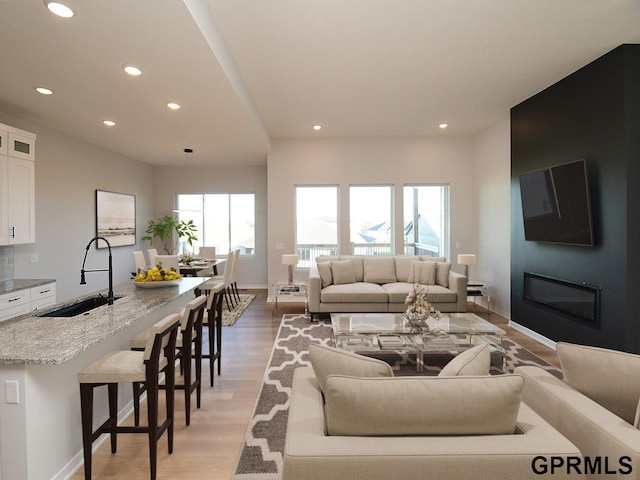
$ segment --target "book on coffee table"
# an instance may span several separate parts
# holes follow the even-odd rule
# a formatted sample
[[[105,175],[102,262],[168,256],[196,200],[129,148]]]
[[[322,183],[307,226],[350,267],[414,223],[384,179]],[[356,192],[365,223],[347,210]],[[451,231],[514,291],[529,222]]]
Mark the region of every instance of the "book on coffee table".
[[[378,335],[378,342],[381,349],[390,349],[399,348],[403,346],[403,341],[400,335]]]

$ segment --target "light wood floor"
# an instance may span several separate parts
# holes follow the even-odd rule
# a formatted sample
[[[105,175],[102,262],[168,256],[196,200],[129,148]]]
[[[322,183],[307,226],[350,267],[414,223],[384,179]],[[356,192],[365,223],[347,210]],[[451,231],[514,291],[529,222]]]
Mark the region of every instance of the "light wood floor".
[[[181,392],[176,393],[176,404],[174,442],[174,454],[168,455],[166,437],[160,439],[158,458],[158,480],[200,480],[227,480],[231,478],[246,429],[254,408],[264,372],[280,322],[281,316],[287,313],[300,313],[304,311],[302,305],[280,305],[275,312],[271,305],[266,303],[266,290],[255,290],[256,298],[232,328],[223,327],[223,345],[222,376],[215,376],[215,386],[211,389],[208,382],[208,360],[203,361],[202,408],[195,410],[195,394],[192,401],[191,426],[184,426],[184,403]],[[93,480],[114,479],[140,480],[149,479],[148,441],[145,434],[118,435],[118,452],[112,455],[107,441],[93,454]],[[557,357],[554,351],[508,327],[506,319],[494,314],[488,317],[483,307],[469,303],[470,310],[505,329],[508,337],[553,364],[558,365]],[[79,480],[84,478],[82,467],[71,479]],[[143,410],[141,419],[147,413]]]

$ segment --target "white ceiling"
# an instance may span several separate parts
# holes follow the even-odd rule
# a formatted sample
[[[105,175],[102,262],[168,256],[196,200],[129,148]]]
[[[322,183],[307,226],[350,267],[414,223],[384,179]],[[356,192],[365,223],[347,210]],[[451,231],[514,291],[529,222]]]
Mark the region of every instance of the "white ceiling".
[[[434,135],[473,135],[506,116],[510,108],[621,44],[640,43],[640,2],[636,0],[130,0],[66,0],[77,16],[67,20],[51,15],[40,0],[0,0],[0,41],[3,47],[0,81],[0,109],[151,164],[184,164],[183,147],[194,148],[190,164],[265,164],[272,140],[284,138]],[[134,79],[121,71],[123,64],[136,64],[144,74]],[[56,91],[53,96],[38,95],[33,88],[43,85]],[[164,105],[173,100],[184,108],[171,112]],[[101,124],[107,117],[119,123],[110,129]],[[320,133],[311,129],[316,122],[324,126]],[[451,126],[443,131],[436,126],[443,121]]]

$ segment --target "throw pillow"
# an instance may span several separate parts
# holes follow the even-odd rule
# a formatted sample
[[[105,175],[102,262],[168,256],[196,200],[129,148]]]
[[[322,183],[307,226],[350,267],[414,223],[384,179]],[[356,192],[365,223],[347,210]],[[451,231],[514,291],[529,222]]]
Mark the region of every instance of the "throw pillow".
[[[580,392],[632,425],[635,421],[636,413],[640,396],[640,356],[608,349],[559,342],[556,347],[563,373],[565,383]]]
[[[383,284],[392,283],[396,282],[395,263],[395,259],[392,257],[363,257],[364,278],[364,282],[370,283]]]
[[[333,283],[333,279],[330,262],[323,262],[317,263],[317,267],[321,280],[321,287],[324,288],[332,284]]]
[[[451,268],[451,263],[446,263],[439,262],[435,264],[437,269],[436,272],[436,284],[448,288],[449,286],[449,275]]]
[[[318,382],[321,391],[324,391],[325,379],[330,375],[336,374],[347,375],[358,377],[393,377],[393,371],[390,365],[380,360],[364,356],[351,352],[319,344],[310,344],[309,351],[310,362],[312,366]]]
[[[484,376],[489,375],[491,357],[489,349],[487,345],[483,344],[474,347],[459,354],[446,365],[439,374],[439,376]]]
[[[514,434],[524,381],[520,375],[508,375],[473,377],[422,377],[358,378],[351,376],[331,375],[325,379],[325,415],[327,435],[352,436],[463,435],[501,435]]]
[[[436,262],[418,261],[412,261],[411,266],[409,271],[408,282],[414,284],[435,285],[436,277]]]
[[[355,283],[355,276],[351,261],[345,260],[347,261],[334,261],[330,262],[333,279],[333,283],[337,285],[344,284]]]

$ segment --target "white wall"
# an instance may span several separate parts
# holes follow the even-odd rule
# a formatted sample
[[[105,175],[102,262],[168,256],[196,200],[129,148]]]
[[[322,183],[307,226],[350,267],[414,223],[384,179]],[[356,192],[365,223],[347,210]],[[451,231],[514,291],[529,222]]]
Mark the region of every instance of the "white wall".
[[[251,256],[240,256],[237,283],[240,288],[266,288],[267,282],[267,167],[264,165],[236,167],[228,166],[212,167],[196,166],[174,167],[156,167],[154,171],[154,188],[155,192],[154,207],[154,216],[158,217],[171,213],[174,207],[175,193],[255,193],[256,239],[256,247],[255,254]],[[145,249],[150,245],[144,244]]]
[[[87,274],[87,285],[79,285],[81,267],[87,243],[96,234],[95,217],[95,189],[132,194],[136,195],[137,231],[138,245],[113,248],[114,283],[121,283],[129,280],[134,267],[132,251],[140,247],[140,238],[152,213],[152,167],[58,132],[7,114],[0,112],[0,122],[37,134],[35,170],[36,204],[36,244],[14,246],[14,278],[48,278],[57,280],[57,300],[63,301],[108,287],[108,276],[106,272]],[[87,262],[87,268],[106,268],[108,261],[106,250],[96,250],[92,245]],[[31,254],[38,254],[37,263],[31,263]]]
[[[392,184],[395,188],[395,216],[402,222],[402,188],[405,183],[450,183],[451,212],[450,221],[451,243],[450,259],[454,259],[454,270],[462,272],[462,268],[455,264],[456,253],[472,252],[475,245],[473,222],[475,215],[472,174],[473,164],[473,141],[471,137],[398,137],[388,138],[287,140],[273,141],[271,153],[268,157],[268,249],[269,254],[268,269],[269,285],[276,280],[286,278],[286,267],[281,264],[281,254],[294,252],[294,186],[305,184],[332,184],[340,186],[339,204],[341,223],[339,227],[341,253],[346,254],[349,248],[348,203],[348,192],[350,184]],[[396,253],[402,253],[402,232],[396,232]],[[296,270],[295,278],[302,280],[307,278],[307,270]],[[280,242],[284,247],[281,251],[275,248]]]
[[[504,119],[475,137],[473,141],[474,173],[473,183],[474,197],[474,219],[475,229],[474,236],[477,240],[477,264],[470,267],[470,277],[486,282],[490,287],[491,309],[505,318],[510,318],[510,120],[508,115]]]

